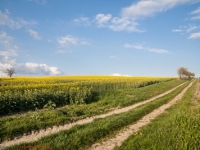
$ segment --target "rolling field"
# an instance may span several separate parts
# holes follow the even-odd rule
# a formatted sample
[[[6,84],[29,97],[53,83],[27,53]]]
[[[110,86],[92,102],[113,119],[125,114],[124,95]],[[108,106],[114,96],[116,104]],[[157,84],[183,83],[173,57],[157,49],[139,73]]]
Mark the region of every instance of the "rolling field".
[[[199,114],[199,80],[192,81],[180,80],[173,78],[143,77],[122,77],[100,76],[80,76],[75,77],[49,77],[27,78],[6,78],[0,80],[0,116],[0,149],[11,149],[15,150],[20,149],[53,149],[98,149],[98,143],[108,141],[130,125],[134,124],[153,111],[170,102],[174,99],[182,92],[182,97],[179,96],[179,102],[165,111],[169,113],[164,113],[165,117],[159,116],[154,121],[135,132],[133,131],[132,135],[128,139],[121,142],[123,144],[116,144],[115,149],[129,149],[134,146],[137,149],[152,149],[162,149],[168,144],[165,140],[164,147],[155,144],[153,141],[153,136],[161,141],[169,129],[172,130],[171,134],[172,138],[168,138],[170,143],[176,142],[180,137],[179,145],[172,143],[172,149],[182,145],[183,148],[190,147],[184,141],[187,143],[191,140],[198,138],[197,133],[200,126],[196,118]],[[176,132],[177,127],[173,130],[171,124],[183,127],[183,131],[181,136],[176,136]],[[183,116],[180,115],[186,114],[184,111],[192,109],[194,119],[190,119],[190,114]],[[193,130],[193,125],[192,121],[197,121],[197,125],[194,127],[196,132],[187,135],[185,132],[189,133],[190,129]],[[181,118],[184,118],[189,125],[188,129]],[[164,133],[156,132],[152,132],[152,130],[160,131],[161,129]],[[198,142],[194,142],[194,148],[198,148],[197,146]],[[164,122],[171,122],[170,126],[166,123],[162,124]],[[113,149],[108,146],[104,149]],[[162,129],[165,125],[167,130]],[[194,135],[194,138],[189,138]],[[183,111],[176,111],[179,109]],[[120,141],[114,141],[117,143]]]
[[[115,150],[127,150],[131,149],[135,150],[142,149],[158,149],[167,150],[171,149],[180,150],[200,150],[200,119],[199,121],[200,115],[200,81],[193,85],[183,97],[180,102],[179,102],[170,108],[164,113],[151,122],[153,123],[143,127],[139,132],[137,132],[128,138],[120,147],[116,147]]]

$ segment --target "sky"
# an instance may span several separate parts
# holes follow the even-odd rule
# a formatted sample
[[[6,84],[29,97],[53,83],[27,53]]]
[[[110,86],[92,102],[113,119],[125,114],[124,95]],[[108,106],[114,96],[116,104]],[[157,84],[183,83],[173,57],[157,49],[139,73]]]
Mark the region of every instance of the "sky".
[[[190,72],[194,72],[197,78],[200,76],[200,0],[98,0],[0,0],[0,76],[5,76],[6,69],[15,68],[15,76],[56,76],[65,75],[69,76],[78,75],[99,75],[132,76],[177,76],[177,72],[178,68],[183,67],[187,68]]]

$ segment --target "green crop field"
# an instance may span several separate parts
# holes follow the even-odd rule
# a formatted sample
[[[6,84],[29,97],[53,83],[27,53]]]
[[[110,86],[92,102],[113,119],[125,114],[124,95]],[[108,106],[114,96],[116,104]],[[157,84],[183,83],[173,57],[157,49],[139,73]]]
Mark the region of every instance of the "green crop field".
[[[200,111],[200,97],[194,97],[195,92],[196,84],[199,84],[199,80],[197,83],[192,86],[184,96],[178,103],[166,111],[168,112],[163,114],[155,119],[152,123],[147,126],[143,127],[139,132],[143,135],[137,134],[133,135],[126,140],[121,147],[116,148],[115,150],[127,150],[131,149],[135,150],[142,149],[158,149],[167,150],[171,149],[180,150],[199,150],[200,148]]]
[[[78,76],[76,77],[44,77],[32,78],[4,78],[0,80],[0,111],[1,115],[0,122],[0,149],[10,149],[14,150],[21,149],[53,149],[87,149],[93,144],[97,142],[103,141],[113,136],[122,129],[129,125],[134,123],[155,109],[169,102],[192,82],[189,80],[181,80],[174,78],[142,77],[122,77],[100,76]],[[197,135],[200,124],[198,124],[199,108],[199,104],[197,99],[195,105],[190,101],[194,96],[195,91],[199,81],[194,82],[192,87],[186,92],[184,97],[175,105],[168,110],[166,114],[161,115],[148,125],[141,129],[142,136],[133,135],[123,143],[121,147],[116,147],[116,149],[130,149],[130,147],[135,147],[135,149],[148,149],[148,144],[150,149],[163,149],[167,144],[175,142],[182,137],[182,141],[177,142],[180,143],[172,145],[172,149],[182,146],[184,148],[188,145],[183,143],[185,140],[188,144],[192,139],[196,140],[198,137]],[[54,134],[47,135],[37,140],[6,147],[3,145],[7,141],[11,141],[17,137],[24,136],[31,136],[31,132],[47,129],[54,126],[61,127],[70,123],[76,123],[76,121],[86,119],[90,117],[108,113],[112,111],[136,104],[142,102],[171,89],[179,85],[181,85],[171,92],[150,102],[144,104],[126,112],[111,115],[104,118],[100,118],[96,119],[91,122],[80,125],[75,125],[67,130],[60,131]],[[163,147],[156,144],[153,137],[161,137],[156,139],[162,142],[162,138],[166,135],[169,129],[172,130],[171,137],[166,142]],[[182,136],[175,136],[178,128],[183,127]],[[194,121],[198,121],[195,127],[195,131],[188,135],[184,133],[193,130]],[[194,148],[198,148],[197,146],[198,142],[193,142]],[[188,122],[190,127],[187,128],[184,121]],[[170,129],[172,124],[174,125],[174,129]],[[193,120],[191,114],[195,113]],[[151,130],[156,130],[155,135]],[[184,112],[189,109],[189,113]],[[159,133],[160,129],[164,133]],[[163,129],[166,125],[166,131]],[[195,137],[190,139],[191,135]]]

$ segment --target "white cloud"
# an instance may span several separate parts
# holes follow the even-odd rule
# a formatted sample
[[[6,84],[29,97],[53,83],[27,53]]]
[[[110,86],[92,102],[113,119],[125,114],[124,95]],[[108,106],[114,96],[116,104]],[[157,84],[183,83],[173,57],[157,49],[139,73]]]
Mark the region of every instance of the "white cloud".
[[[112,17],[112,15],[110,14],[104,15],[106,14],[97,14],[95,18],[95,21],[99,28],[100,27],[108,28],[114,31],[120,31],[124,30],[128,32],[145,32],[142,30],[140,30],[136,28],[138,25],[138,23],[136,21],[128,19],[129,18],[121,17]]]
[[[200,7],[197,7],[199,8],[194,11],[189,14],[200,14]]]
[[[145,32],[142,30],[140,30],[135,27],[138,26],[138,23],[132,20],[127,19],[129,18],[112,17],[112,15],[110,14],[97,14],[94,18],[93,20],[88,18],[89,17],[81,17],[77,19],[74,19],[73,22],[80,25],[89,26],[94,23],[95,24],[99,27],[102,28],[102,27],[112,29],[110,30],[116,31],[120,31],[124,30],[130,32],[134,32],[132,31],[139,32]]]
[[[9,68],[14,68],[17,75],[59,75],[64,74],[56,67],[49,67],[48,65],[44,64],[33,63],[29,62],[23,63],[17,63],[15,59],[11,59],[8,57],[0,57],[1,62],[0,63],[0,75],[7,75],[4,72]]]
[[[79,17],[81,18],[74,19],[73,22],[77,24],[88,26],[92,25],[91,24],[91,20],[87,17]]]
[[[200,38],[200,32],[196,33],[192,33],[188,38],[189,39],[193,39]]]
[[[12,37],[7,35],[7,33],[3,31],[4,32],[0,32],[0,44],[2,48],[0,50],[0,56],[9,57],[17,56],[17,54],[16,50],[18,50],[18,47],[17,46],[12,44],[13,37],[12,39]]]
[[[131,75],[122,75],[118,73],[115,73],[111,75],[114,76],[120,76],[131,77]]]
[[[69,35],[68,36],[62,37],[61,37],[57,39],[59,44],[60,44],[61,47],[68,47],[71,43],[73,45],[77,45],[78,41],[78,39],[73,37]]]
[[[16,50],[14,50],[10,49],[12,50],[2,51],[0,49],[0,56],[6,56],[10,57],[13,56],[17,56]]]
[[[10,35],[9,37],[6,32],[0,32],[0,47],[4,49],[0,49],[0,76],[5,75],[6,75],[5,72],[7,68],[13,68],[15,69],[17,74],[28,74],[47,75],[59,75],[63,73],[56,67],[49,67],[48,65],[44,64],[32,63],[28,62],[24,63],[18,63],[17,64],[16,59],[12,58],[15,57],[19,54],[17,54],[18,46],[13,44],[13,39]]]
[[[179,26],[179,29],[173,29],[172,32],[178,32],[183,33],[184,32],[189,33],[193,31],[198,29],[199,27],[200,29],[200,26],[198,26],[194,24],[190,24],[186,26]]]
[[[197,7],[199,8],[195,10],[190,13],[190,14],[195,15],[197,16],[192,17],[191,20],[200,20],[200,7]]]
[[[169,51],[163,49],[151,48],[146,49],[151,52],[160,53],[169,53]]]
[[[31,25],[39,24],[35,21],[27,21],[23,19],[14,20],[12,19],[8,16],[9,14],[8,9],[6,13],[7,14],[5,14],[0,11],[0,25],[3,25],[8,26],[13,29],[18,29],[24,26]]]
[[[137,27],[139,24],[134,20],[129,19],[125,17],[120,18],[116,17],[114,17],[111,22],[111,24],[107,27],[113,30],[114,31],[122,31],[124,30],[128,32],[144,32],[144,30],[141,30],[137,29]]]
[[[183,30],[179,29],[173,29],[172,32],[183,32]]]
[[[63,73],[56,67],[50,67],[45,64],[40,64],[36,63],[26,62],[27,63],[17,64],[16,68],[16,72],[18,71],[19,73],[24,74],[28,74],[43,75],[60,75]]]
[[[134,49],[143,50],[145,48],[140,44],[125,44],[124,47],[127,48],[133,48]]]
[[[70,35],[66,35],[68,36],[58,38],[57,40],[61,48],[62,47],[68,48],[69,45],[80,45],[78,44],[83,45],[90,45],[90,43],[83,39],[79,39],[74,37]]]
[[[143,50],[156,53],[168,53],[170,52],[164,49],[154,48],[152,48],[146,47],[141,44],[124,44],[124,47],[127,48],[135,49],[139,50]]]
[[[27,21],[21,18],[21,19],[18,20],[18,22],[20,25],[21,26],[33,25],[37,25],[38,23],[38,22],[31,20],[33,21]]]
[[[200,27],[200,26],[198,26],[190,25],[188,29],[187,28],[186,32],[190,32]]]
[[[13,39],[10,35],[9,37],[6,32],[2,31],[1,33],[0,31],[0,43],[4,44],[5,48],[6,47],[10,46],[11,42]]]
[[[175,7],[176,6],[183,4],[193,3],[198,1],[200,0],[141,0],[135,3],[134,3],[128,7],[123,8],[121,11],[119,16],[117,16],[113,17],[112,14],[97,14],[93,20],[98,26],[99,27],[109,28],[110,29],[114,31],[118,31],[137,32],[144,32],[146,31],[142,29],[138,29],[140,19],[141,20],[150,17],[155,16],[156,14],[164,12]],[[78,22],[81,20],[79,19],[78,19],[73,20]],[[176,32],[176,30],[173,30],[173,32]],[[87,20],[91,20],[90,19],[87,18]],[[91,23],[93,21],[90,21],[90,22]]]
[[[104,27],[107,22],[112,18],[112,15],[110,14],[105,15],[103,14],[97,14],[95,18],[97,23],[99,27]]]
[[[0,11],[0,25],[6,25],[12,28],[15,28],[13,27],[19,28],[20,26],[13,21],[13,20],[8,17],[9,16],[5,14]]]
[[[29,32],[29,33],[34,39],[38,40],[41,40],[43,38],[38,34],[39,33],[31,29],[27,31]]]
[[[15,60],[16,61],[15,59],[11,59],[7,56],[1,56],[0,54],[0,76],[6,76],[6,72],[5,74],[6,69],[10,68],[14,68],[12,67],[16,64]]]
[[[1,65],[0,66],[5,69],[9,66],[10,67],[11,67],[17,63],[15,61],[17,60],[13,59],[12,59],[7,56],[3,57],[5,56],[0,56],[0,61],[1,59],[0,63]]]
[[[109,28],[113,30],[114,31],[122,31],[124,30],[130,32],[143,32],[145,31],[137,28],[139,24],[139,20],[154,16],[158,13],[164,12],[176,6],[182,4],[191,3],[195,2],[192,0],[141,0],[140,2],[134,3],[130,6],[122,9],[120,17],[113,17],[112,20],[110,15],[109,21],[110,20],[111,20],[110,24],[106,26]]]
[[[16,74],[21,75],[59,75],[64,74],[56,67],[51,67],[45,64],[41,64],[28,62],[24,63],[18,63],[17,64],[16,59],[10,59],[10,58],[6,56],[7,57],[1,57],[0,55],[0,73],[1,75],[5,75],[6,74],[2,74],[6,71],[7,68],[14,68],[16,72]]]
[[[135,20],[142,19],[156,15],[158,13],[164,12],[178,5],[189,3],[193,3],[195,1],[193,0],[141,0],[140,2],[134,3],[130,6],[122,9],[122,15],[123,17],[127,17]]]
[[[190,19],[195,20],[200,20],[200,15],[198,16],[193,17]]]
[[[8,36],[6,32],[5,31],[1,31],[0,35],[0,39],[4,39],[2,38],[8,39],[12,39],[12,37]]]

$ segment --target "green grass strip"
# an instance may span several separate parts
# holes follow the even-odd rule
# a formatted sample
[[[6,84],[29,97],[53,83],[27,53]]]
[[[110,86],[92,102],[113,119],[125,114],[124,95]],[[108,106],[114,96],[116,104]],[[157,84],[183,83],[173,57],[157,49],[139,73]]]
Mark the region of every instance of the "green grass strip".
[[[188,90],[180,101],[167,110],[167,112],[163,114],[158,117],[151,123],[140,130],[139,133],[134,134],[127,139],[122,145],[121,147],[114,149],[117,150],[172,150],[199,150],[200,148],[200,111],[200,101],[197,103],[191,103],[194,97],[195,87],[194,83],[193,86]]]
[[[169,94],[163,97],[156,99],[156,100],[143,105],[136,108],[127,112],[115,115],[110,116],[102,119],[96,119],[91,123],[86,124],[82,125],[77,125],[68,130],[64,131],[44,137],[39,140],[35,142],[29,143],[25,143],[7,148],[5,149],[8,150],[16,150],[21,149],[21,146],[32,146],[32,147],[41,145],[44,146],[48,146],[53,150],[58,150],[56,149],[63,150],[72,150],[85,149],[87,148],[92,144],[107,136],[111,136],[116,132],[124,127],[133,123],[140,119],[144,116],[160,106],[166,103],[167,103],[184,89],[189,83],[187,83],[177,89]]]

